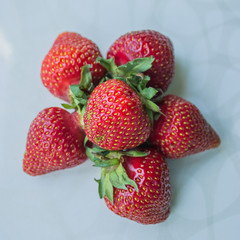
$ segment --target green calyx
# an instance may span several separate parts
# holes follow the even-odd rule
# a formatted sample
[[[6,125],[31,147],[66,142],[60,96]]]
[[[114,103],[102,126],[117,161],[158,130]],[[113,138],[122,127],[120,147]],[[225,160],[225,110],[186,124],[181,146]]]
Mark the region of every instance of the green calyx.
[[[106,70],[114,76],[114,78],[120,77],[124,77],[125,78],[131,76],[131,75],[141,73],[146,71],[152,67],[152,64],[154,60],[154,59],[151,55],[151,57],[142,58],[134,59],[133,61],[129,61],[129,62],[123,65],[119,66],[116,65],[113,58],[109,59],[105,59],[100,57],[97,58],[97,62],[99,62],[102,66],[106,68]]]
[[[134,187],[136,191],[138,191],[138,187],[136,183],[131,179],[128,176],[124,168],[121,163],[117,166],[117,167],[112,170],[113,169],[106,168],[102,168],[101,171],[101,178],[97,180],[96,180],[98,184],[98,189],[100,198],[102,198],[106,196],[109,201],[113,204],[114,203],[113,192],[114,187],[120,189],[122,189],[127,190],[127,189],[126,185],[130,185]]]
[[[86,110],[87,103],[91,93],[93,91],[94,87],[93,83],[92,82],[92,78],[90,70],[90,65],[86,65],[82,67],[81,76],[81,80],[79,84],[75,84],[70,86],[70,94],[71,104],[62,104],[63,107],[67,109],[78,109],[76,110],[80,113],[81,119],[81,126],[84,126],[83,120],[83,116]]]
[[[98,189],[100,198],[106,197],[113,204],[114,200],[113,193],[114,187],[117,188],[127,190],[127,185],[132,186],[138,192],[138,187],[134,180],[129,178],[122,164],[124,160],[123,156],[140,157],[146,156],[150,152],[143,152],[135,150],[123,151],[112,151],[101,148],[97,146],[93,146],[92,148],[86,146],[87,140],[89,139],[85,138],[85,142],[86,152],[89,159],[93,162],[95,167],[101,167],[101,177],[97,180],[95,179],[98,184]]]
[[[154,102],[159,99],[159,96],[155,97],[159,90],[151,87],[147,87],[147,84],[150,80],[149,76],[144,75],[143,73],[152,67],[154,59],[153,57],[139,58],[129,62],[124,65],[118,66],[115,64],[114,59],[106,59],[98,57],[96,61],[106,68],[108,72],[105,76],[100,82],[101,83],[110,79],[119,79],[126,82],[138,95],[140,98],[144,108],[150,119],[152,127],[153,125],[153,121],[159,117],[161,113],[159,107]],[[83,117],[86,111],[87,103],[91,93],[95,87],[92,82],[92,78],[90,70],[90,65],[86,65],[82,67],[81,76],[81,80],[79,84],[75,84],[70,86],[70,94],[71,104],[62,104],[63,107],[67,109],[77,109],[81,117],[80,124],[84,129]]]
[[[142,74],[146,71],[151,68],[153,63],[154,59],[153,57],[139,58],[129,62],[124,65],[116,66],[114,59],[105,59],[98,57],[97,60],[101,65],[107,69],[108,73],[102,81],[102,82],[111,79],[119,79],[124,81],[137,93],[140,98],[145,109],[153,125],[153,120],[159,117],[161,113],[159,107],[153,102],[154,96],[160,91],[152,87],[147,87],[147,83],[151,80],[149,76]]]

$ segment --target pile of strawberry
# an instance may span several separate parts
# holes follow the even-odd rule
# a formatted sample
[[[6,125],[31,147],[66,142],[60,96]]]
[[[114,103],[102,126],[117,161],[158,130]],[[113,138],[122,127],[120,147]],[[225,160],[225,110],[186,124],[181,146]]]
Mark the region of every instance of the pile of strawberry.
[[[143,224],[153,224],[165,221],[170,212],[171,190],[169,169],[165,158],[178,159],[219,146],[220,138],[204,118],[196,106],[180,97],[173,95],[164,95],[173,79],[174,73],[174,55],[172,43],[167,37],[155,31],[143,30],[125,34],[115,41],[107,53],[107,59],[104,59],[95,43],[77,33],[65,32],[59,35],[43,61],[41,71],[41,78],[44,85],[53,95],[67,102],[61,105],[67,109],[74,109],[70,112],[60,107],[47,108],[40,112],[31,124],[27,138],[26,150],[23,161],[23,171],[32,176],[40,175],[76,166],[89,159],[94,162],[94,166],[101,167],[101,176],[98,182],[100,197],[104,199],[109,209],[121,216]]]

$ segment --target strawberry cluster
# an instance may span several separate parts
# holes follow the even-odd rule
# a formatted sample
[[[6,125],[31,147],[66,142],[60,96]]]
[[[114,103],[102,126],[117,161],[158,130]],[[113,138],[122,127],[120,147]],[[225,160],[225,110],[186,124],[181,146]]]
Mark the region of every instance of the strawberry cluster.
[[[170,175],[166,159],[178,159],[219,146],[220,138],[194,104],[178,96],[164,94],[173,80],[174,74],[174,55],[172,43],[169,38],[158,32],[150,30],[143,30],[125,34],[114,42],[107,53],[107,59],[103,58],[96,44],[77,33],[65,32],[59,35],[43,61],[41,71],[41,78],[44,85],[53,95],[67,102],[61,105],[65,108],[53,107],[45,109],[38,114],[31,124],[28,134],[26,148],[23,161],[23,171],[32,176],[40,175],[76,166],[89,159],[94,162],[94,166],[101,167],[101,178],[97,180],[100,197],[104,199],[108,208],[117,214],[142,224],[153,224],[162,222],[168,218],[170,212],[171,194]],[[64,109],[73,109],[71,113]]]

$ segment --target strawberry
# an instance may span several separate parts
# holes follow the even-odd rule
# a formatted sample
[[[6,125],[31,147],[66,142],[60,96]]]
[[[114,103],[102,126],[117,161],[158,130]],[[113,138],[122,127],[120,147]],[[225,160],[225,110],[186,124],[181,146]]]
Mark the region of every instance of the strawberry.
[[[62,108],[54,107],[48,108],[41,111],[33,121],[30,126],[27,138],[26,150],[23,161],[23,169],[25,173],[33,176],[45,174],[57,170],[73,167],[82,163],[87,159],[83,142],[85,135],[83,130],[79,127],[78,120],[76,113],[71,114]]]
[[[167,158],[171,158],[175,159],[184,157],[189,155],[198,153],[209,149],[218,147],[220,143],[220,139],[218,135],[210,125],[205,119],[196,106],[180,97],[173,95],[166,95],[159,104],[159,107],[162,113],[159,119],[154,122],[154,126],[149,141],[152,144],[159,147],[162,152]]]
[[[107,54],[107,58],[114,58],[117,66],[121,65],[138,58],[153,56],[155,60],[152,65],[152,68],[148,70],[145,74],[149,76],[151,80],[149,81],[148,86],[160,89],[162,93],[165,92],[172,81],[174,76],[174,53],[173,46],[169,38],[160,33],[156,31],[148,30],[144,30],[140,31],[134,31],[123,35],[114,42],[110,48]]]
[[[115,170],[116,173],[120,172],[119,168],[123,167],[125,169],[126,173],[131,180],[135,181],[137,186],[126,185],[126,187],[117,188],[114,179],[115,174],[107,173],[109,170],[103,169],[101,180],[98,180],[100,188],[100,194],[101,198],[105,193],[105,201],[108,208],[116,214],[142,224],[154,224],[162,222],[169,216],[170,211],[171,193],[170,176],[168,166],[163,156],[157,150],[152,148],[153,149],[144,149],[150,152],[147,156],[138,157],[126,156],[122,157],[122,163]],[[109,178],[113,186],[113,190],[108,191],[109,186],[103,190],[101,186],[107,187]],[[108,192],[113,192],[113,199],[108,197]],[[101,182],[105,180],[105,184]]]
[[[97,59],[108,71],[108,77],[105,77],[99,85],[87,96],[81,89],[81,84],[77,86],[71,85],[71,90],[74,106],[77,106],[78,110],[83,118],[84,128],[88,139],[99,147],[109,150],[124,150],[133,148],[145,142],[150,135],[151,125],[153,121],[153,112],[160,112],[159,107],[151,101],[152,97],[158,92],[151,87],[145,87],[150,78],[141,73],[150,68],[154,59],[150,57],[148,58],[140,58],[119,67],[116,66],[113,60]],[[84,86],[88,86],[92,77],[84,77]],[[84,67],[83,69],[85,73],[89,71]],[[82,76],[89,76],[86,74]]]
[[[77,84],[80,82],[81,74],[81,70],[84,65],[89,64],[91,65],[91,69],[93,83],[97,85],[100,80],[106,72],[104,68],[98,63],[96,63],[96,58],[102,56],[96,44],[87,38],[83,37],[79,34],[71,32],[64,32],[59,35],[55,41],[52,47],[47,54],[44,59],[42,63],[41,72],[41,78],[44,85],[53,95],[59,98],[68,102],[72,102],[69,96],[69,86],[73,84]]]
[[[87,104],[86,112],[83,118],[85,131],[88,138],[91,141],[95,144],[105,149],[112,150],[121,150],[135,147],[146,141],[150,134],[151,126],[149,118],[143,107],[141,99],[131,87],[123,81],[118,79],[110,79],[98,85],[91,94]]]

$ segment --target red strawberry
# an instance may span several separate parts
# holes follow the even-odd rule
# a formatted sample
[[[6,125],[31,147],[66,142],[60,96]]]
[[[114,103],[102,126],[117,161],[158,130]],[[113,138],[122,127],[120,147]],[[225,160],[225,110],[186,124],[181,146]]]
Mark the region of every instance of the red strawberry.
[[[155,149],[147,149],[151,151],[148,156],[142,157],[136,157],[124,156],[123,165],[129,178],[135,181],[138,187],[138,193],[134,187],[128,185],[126,190],[114,188],[113,193],[113,204],[105,197],[106,206],[115,213],[121,216],[143,224],[154,224],[162,222],[167,219],[170,212],[171,191],[170,178],[168,166],[163,156]]]
[[[100,80],[104,75],[106,71],[99,63],[96,63],[96,58],[102,56],[96,44],[90,40],[81,36],[80,34],[69,32],[64,32],[58,36],[54,43],[52,47],[44,59],[42,65],[41,71],[41,75],[42,81],[45,87],[54,95],[66,101],[70,102],[69,93],[69,86],[73,84],[79,84],[81,76],[81,72],[82,66],[88,64],[92,65],[90,69],[92,74],[92,79],[94,84],[97,85]]]
[[[105,149],[112,150],[121,150],[133,148],[146,141],[150,134],[151,127],[150,120],[144,109],[140,98],[127,83],[121,80],[115,79],[111,79],[102,83],[95,88],[91,94],[87,104],[86,112],[84,116],[84,127],[88,139],[97,145]]]
[[[107,58],[114,58],[115,62],[118,66],[124,64],[137,58],[140,58],[152,56],[156,59],[155,60],[152,65],[152,68],[146,72],[146,75],[149,75],[151,80],[149,81],[148,86],[161,89],[163,93],[166,91],[173,79],[174,73],[174,56],[173,47],[171,42],[169,38],[158,32],[150,30],[144,30],[140,31],[134,31],[126,34],[122,36],[113,43],[109,50],[107,54]]]
[[[27,138],[26,150],[23,161],[23,169],[27,174],[35,176],[45,174],[57,170],[73,167],[82,163],[87,159],[83,143],[85,135],[83,131],[79,126],[78,121],[74,118],[78,117],[74,114],[72,114],[61,108],[53,107],[45,109],[39,113],[32,123],[29,130]]]
[[[149,142],[159,147],[163,154],[168,158],[181,158],[193,154],[207,150],[212,148],[216,148],[220,143],[220,138],[211,126],[207,122],[202,115],[197,107],[191,103],[177,96],[173,95],[166,95],[162,100],[159,105],[162,114],[159,119],[154,122],[154,128],[149,140]]]

